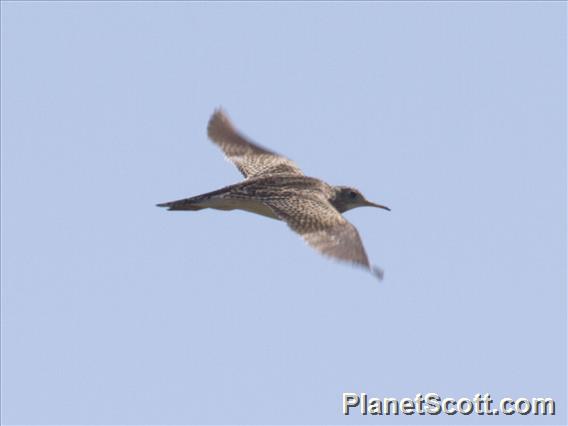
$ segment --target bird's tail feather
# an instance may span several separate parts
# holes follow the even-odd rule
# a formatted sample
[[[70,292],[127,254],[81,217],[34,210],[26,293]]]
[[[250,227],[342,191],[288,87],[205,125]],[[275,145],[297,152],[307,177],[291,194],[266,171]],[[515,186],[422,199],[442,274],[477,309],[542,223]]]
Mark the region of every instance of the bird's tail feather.
[[[201,206],[197,204],[199,201],[199,197],[193,197],[169,202],[157,204],[158,207],[164,207],[170,210],[181,210],[192,211],[204,209],[205,207]]]

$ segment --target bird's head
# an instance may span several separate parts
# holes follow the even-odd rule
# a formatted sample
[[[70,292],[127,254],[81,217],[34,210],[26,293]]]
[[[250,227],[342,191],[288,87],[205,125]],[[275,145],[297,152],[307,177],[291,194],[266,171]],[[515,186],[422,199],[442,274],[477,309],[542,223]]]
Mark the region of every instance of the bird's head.
[[[331,201],[335,208],[342,213],[346,211],[354,208],[367,206],[381,208],[390,211],[388,207],[368,201],[361,193],[360,191],[355,188],[342,186],[334,186],[334,197]]]

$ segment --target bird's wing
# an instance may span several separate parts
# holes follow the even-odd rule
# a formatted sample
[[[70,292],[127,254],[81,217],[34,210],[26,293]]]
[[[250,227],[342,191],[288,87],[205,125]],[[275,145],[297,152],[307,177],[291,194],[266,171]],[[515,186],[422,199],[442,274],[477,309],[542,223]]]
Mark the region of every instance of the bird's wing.
[[[350,262],[370,270],[381,280],[383,272],[378,268],[371,266],[357,229],[350,223],[323,197],[312,196],[310,197],[290,197],[279,199],[262,200],[275,212],[276,216],[287,223],[291,229],[301,235],[308,244],[323,254],[342,261]]]
[[[236,130],[223,110],[219,109],[213,113],[210,119],[207,130],[211,140],[221,148],[226,156],[239,170],[246,178],[257,177],[263,174],[275,174],[304,175],[299,167],[292,161],[278,154],[268,150],[250,141]]]

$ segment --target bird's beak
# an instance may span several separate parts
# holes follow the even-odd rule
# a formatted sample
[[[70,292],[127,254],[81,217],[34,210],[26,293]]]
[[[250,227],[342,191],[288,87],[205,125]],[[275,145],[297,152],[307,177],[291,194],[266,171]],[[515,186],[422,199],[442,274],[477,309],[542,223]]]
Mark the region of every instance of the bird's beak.
[[[389,211],[391,210],[391,209],[383,205],[377,204],[366,200],[366,204],[364,205],[369,206],[379,208]]]

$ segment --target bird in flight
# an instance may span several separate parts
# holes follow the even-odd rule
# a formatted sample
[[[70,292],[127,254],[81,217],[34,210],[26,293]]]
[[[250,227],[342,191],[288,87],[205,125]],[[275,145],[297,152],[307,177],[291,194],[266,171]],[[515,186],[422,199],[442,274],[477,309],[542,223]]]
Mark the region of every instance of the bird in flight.
[[[221,108],[214,112],[209,121],[207,129],[209,138],[217,145],[245,177],[243,181],[214,191],[188,198],[157,204],[170,210],[193,211],[209,208],[220,210],[231,210],[238,209],[258,214],[286,222],[291,229],[302,236],[307,243],[321,253],[341,261],[349,262],[372,272],[377,278],[382,279],[384,273],[381,269],[370,264],[357,229],[340,214],[354,208],[368,206],[391,211],[388,207],[368,201],[357,189],[345,186],[332,186],[318,179],[306,176],[295,163],[285,157],[258,145],[236,130],[226,114]]]

